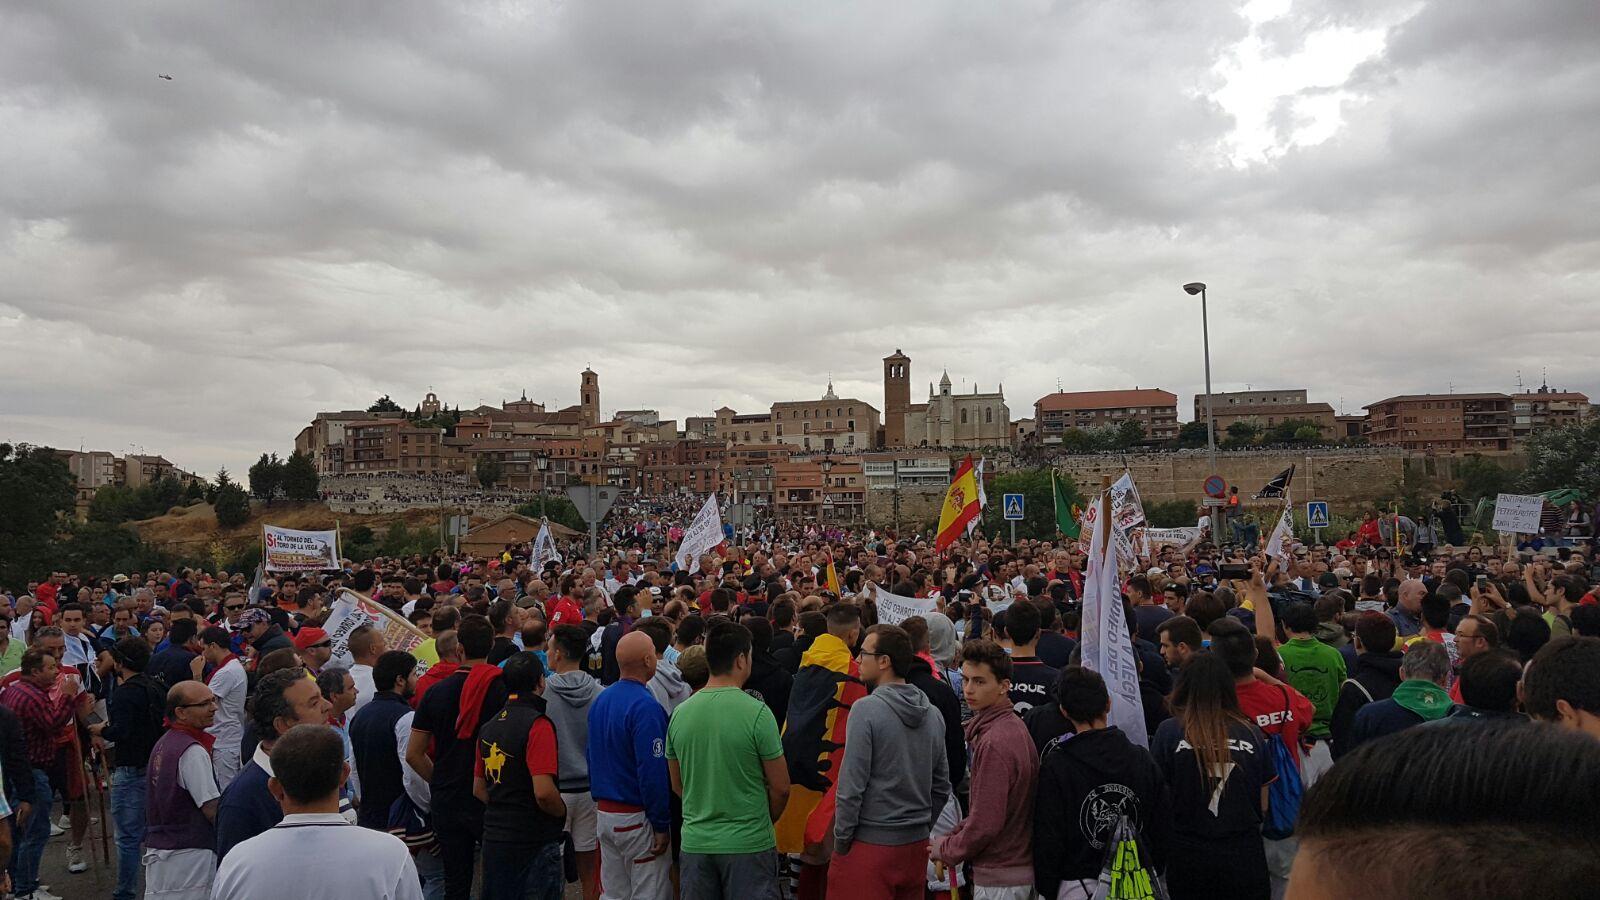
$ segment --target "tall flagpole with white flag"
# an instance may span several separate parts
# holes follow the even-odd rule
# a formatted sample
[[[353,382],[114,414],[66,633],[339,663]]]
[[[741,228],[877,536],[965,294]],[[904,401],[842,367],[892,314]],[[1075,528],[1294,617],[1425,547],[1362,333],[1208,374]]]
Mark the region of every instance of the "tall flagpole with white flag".
[[[1111,504],[1111,490],[1107,486],[1096,500],[1098,509],[1093,527],[1084,591],[1081,656],[1083,665],[1101,674],[1110,695],[1109,724],[1119,727],[1128,739],[1142,747],[1147,747],[1147,735],[1138,683],[1138,672],[1120,591],[1117,553]]]

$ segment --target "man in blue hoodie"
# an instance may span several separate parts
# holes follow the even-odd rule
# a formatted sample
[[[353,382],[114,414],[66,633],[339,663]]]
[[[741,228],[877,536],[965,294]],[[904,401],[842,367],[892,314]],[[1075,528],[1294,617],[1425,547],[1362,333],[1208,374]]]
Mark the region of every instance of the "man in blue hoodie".
[[[666,900],[673,895],[669,874],[670,785],[665,750],[667,714],[646,687],[655,673],[656,657],[651,639],[645,633],[627,633],[616,643],[615,658],[620,680],[603,690],[590,707],[588,719],[589,737],[587,756],[591,793],[596,801],[603,900]]]

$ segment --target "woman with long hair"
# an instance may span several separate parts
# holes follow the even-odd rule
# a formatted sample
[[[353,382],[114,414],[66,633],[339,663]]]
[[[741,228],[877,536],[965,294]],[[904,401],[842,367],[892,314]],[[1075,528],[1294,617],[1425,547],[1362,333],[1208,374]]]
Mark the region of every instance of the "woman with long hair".
[[[1210,653],[1195,654],[1179,673],[1170,702],[1174,717],[1163,722],[1155,732],[1150,749],[1164,773],[1171,792],[1172,828],[1166,880],[1172,899],[1227,898],[1231,900],[1266,900],[1271,894],[1261,829],[1266,803],[1266,786],[1275,778],[1265,736],[1240,712],[1234,679],[1225,660]]]

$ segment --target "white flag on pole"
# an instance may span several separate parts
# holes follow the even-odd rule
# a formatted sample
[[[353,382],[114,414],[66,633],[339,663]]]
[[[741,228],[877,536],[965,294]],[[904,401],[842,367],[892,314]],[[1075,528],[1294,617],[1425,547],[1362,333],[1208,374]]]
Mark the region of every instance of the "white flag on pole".
[[[973,531],[977,529],[982,520],[982,510],[987,507],[986,492],[984,485],[984,470],[986,458],[980,457],[974,471],[978,494],[979,515],[970,520],[966,529],[966,535],[970,537]]]
[[[675,557],[678,570],[692,571],[700,556],[722,543],[724,539],[722,524],[715,493],[709,496],[684,534]]]
[[[1288,574],[1289,570],[1290,545],[1293,537],[1292,524],[1292,507],[1287,494],[1284,496],[1285,503],[1278,522],[1270,536],[1266,548],[1267,557],[1278,560],[1278,571]]]
[[[1137,489],[1130,472],[1125,470],[1125,474],[1112,485],[1110,503],[1113,540],[1116,548],[1118,566],[1128,568],[1137,568],[1140,549],[1133,544],[1134,530],[1145,524],[1146,518]]]
[[[1099,511],[1091,539],[1082,616],[1082,665],[1101,674],[1110,695],[1111,706],[1108,723],[1119,727],[1128,739],[1142,747],[1147,746],[1147,735],[1138,683],[1138,672],[1121,596],[1114,534],[1116,530],[1109,496],[1102,494],[1096,501]]]
[[[547,521],[541,523],[541,527],[535,539],[532,550],[530,563],[536,574],[542,573],[546,564],[552,561],[561,562],[563,557],[555,546]]]

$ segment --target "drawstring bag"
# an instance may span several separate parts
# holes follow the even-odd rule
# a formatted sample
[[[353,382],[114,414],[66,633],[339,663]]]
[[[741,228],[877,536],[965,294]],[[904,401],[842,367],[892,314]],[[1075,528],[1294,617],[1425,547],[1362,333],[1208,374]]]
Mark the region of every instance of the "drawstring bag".
[[[1101,873],[1092,893],[1092,900],[1170,900],[1162,878],[1150,861],[1139,834],[1127,815],[1121,816],[1109,842]]]
[[[1281,733],[1266,735],[1269,760],[1277,777],[1268,789],[1268,809],[1262,832],[1267,839],[1280,840],[1293,836],[1304,791],[1304,786],[1296,754],[1286,741]],[[1287,690],[1280,687],[1284,695],[1286,722],[1289,716],[1290,705]]]

